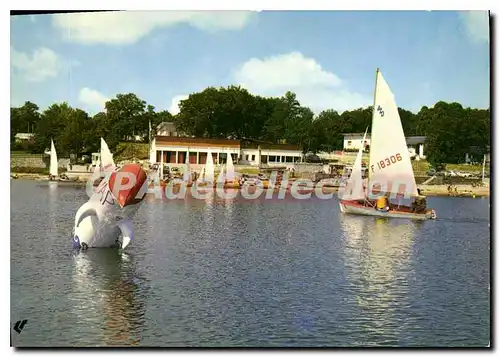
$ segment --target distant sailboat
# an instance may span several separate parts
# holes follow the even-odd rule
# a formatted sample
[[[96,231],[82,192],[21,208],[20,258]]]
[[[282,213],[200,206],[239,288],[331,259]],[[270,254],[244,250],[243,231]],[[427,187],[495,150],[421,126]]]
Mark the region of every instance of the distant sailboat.
[[[53,140],[51,140],[50,162],[50,180],[53,181],[57,181],[58,179],[58,159],[57,154]]]
[[[339,196],[342,196],[342,200],[352,200],[350,201],[364,200],[366,196],[365,189],[363,184],[362,169],[362,157],[364,149],[362,145],[359,150],[357,155],[349,177],[345,184],[345,188],[339,192]],[[362,143],[364,143],[367,135],[368,128],[367,128],[363,137]]]
[[[236,176],[233,161],[232,156],[230,152],[226,153],[227,157],[225,168],[226,169],[225,182],[225,187],[228,188],[234,188],[236,189],[240,187],[240,183],[236,180]]]
[[[101,136],[100,141],[100,153],[99,164],[95,166],[94,172],[92,176],[93,180],[93,186],[97,187],[105,176],[104,172],[110,172],[114,170],[116,166],[114,162],[113,155],[104,139]]]
[[[421,199],[418,191],[402,125],[394,95],[379,70],[377,68],[372,120],[369,171],[369,182],[368,193],[385,192],[389,194]],[[348,182],[348,187],[355,188],[351,196],[340,197],[340,210],[345,213],[396,218],[407,218],[419,220],[436,219],[435,211],[426,209],[422,213],[403,206],[394,207],[386,211],[377,210],[372,203],[366,197],[362,187],[361,168],[361,161],[362,149],[361,147]]]
[[[226,180],[226,174],[224,173],[225,165],[222,165],[217,179],[217,184],[220,185],[221,183],[223,186]]]
[[[231,153],[228,152],[227,154],[226,171],[226,181],[232,182],[235,178],[235,175],[233,161]]]
[[[205,167],[203,167],[197,180],[197,183],[200,184],[204,182],[205,172]]]
[[[210,150],[207,154],[207,158],[205,168],[204,177],[204,181],[208,184],[214,184],[215,182],[215,168],[211,151]]]
[[[191,182],[191,169],[189,159],[189,150],[186,155],[186,159],[183,176],[183,181],[188,184],[192,183]]]
[[[109,167],[114,168],[115,166],[113,155],[104,139],[101,136],[100,151],[100,158],[101,162],[102,170],[106,170]]]

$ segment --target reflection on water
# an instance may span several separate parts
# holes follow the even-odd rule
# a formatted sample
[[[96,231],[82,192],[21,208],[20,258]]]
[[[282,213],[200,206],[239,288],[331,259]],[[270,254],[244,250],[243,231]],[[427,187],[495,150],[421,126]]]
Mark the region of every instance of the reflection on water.
[[[131,257],[114,249],[92,249],[75,255],[74,262],[73,289],[69,297],[74,308],[74,312],[77,316],[78,325],[101,325],[100,346],[128,346],[139,345],[140,335],[144,325],[144,304],[140,286],[134,280],[134,267]]]
[[[396,321],[394,306],[403,307],[408,305],[407,301],[409,280],[412,272],[412,246],[415,231],[418,227],[419,222],[411,222],[359,216],[342,215],[340,219],[341,226],[346,235],[346,254],[345,259],[348,265],[348,278],[355,289],[355,300],[366,320],[362,325],[366,333],[359,345],[380,345],[397,343],[398,325],[403,321]]]

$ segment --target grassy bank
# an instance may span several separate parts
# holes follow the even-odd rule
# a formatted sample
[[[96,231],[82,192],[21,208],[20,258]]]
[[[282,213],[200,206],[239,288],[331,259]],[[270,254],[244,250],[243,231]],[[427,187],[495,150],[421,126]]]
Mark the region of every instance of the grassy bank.
[[[477,165],[455,164],[445,164],[445,170],[449,170],[476,173],[482,171],[482,165]],[[414,172],[426,172],[430,169],[431,165],[427,161],[423,160],[418,161],[414,160],[412,164]]]
[[[114,153],[114,157],[115,161],[130,160],[137,159],[141,160],[145,160],[149,158],[149,144],[145,143],[122,142],[118,144]]]

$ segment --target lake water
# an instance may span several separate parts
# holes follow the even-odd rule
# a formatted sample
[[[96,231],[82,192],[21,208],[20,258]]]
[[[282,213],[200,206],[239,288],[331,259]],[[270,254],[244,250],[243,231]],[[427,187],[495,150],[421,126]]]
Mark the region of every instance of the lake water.
[[[92,249],[76,255],[72,250],[71,231],[76,209],[88,199],[83,189],[66,186],[52,187],[31,181],[11,180],[11,324],[24,319],[29,320],[21,334],[12,331],[13,346],[197,346],[202,347],[249,346],[272,347],[303,346],[487,346],[490,340],[490,250],[489,199],[455,198],[428,198],[428,204],[437,210],[438,221],[417,222],[342,215],[335,200],[220,201],[179,200],[168,203],[144,203],[135,217],[136,239],[124,254],[112,249]]]

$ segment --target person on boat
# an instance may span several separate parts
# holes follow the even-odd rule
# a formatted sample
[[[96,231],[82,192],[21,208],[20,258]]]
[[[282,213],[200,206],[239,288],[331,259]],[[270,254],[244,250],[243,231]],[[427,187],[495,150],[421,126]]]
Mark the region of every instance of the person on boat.
[[[389,211],[389,203],[387,195],[384,195],[377,198],[376,203],[376,209],[380,211],[385,211],[385,212]]]

